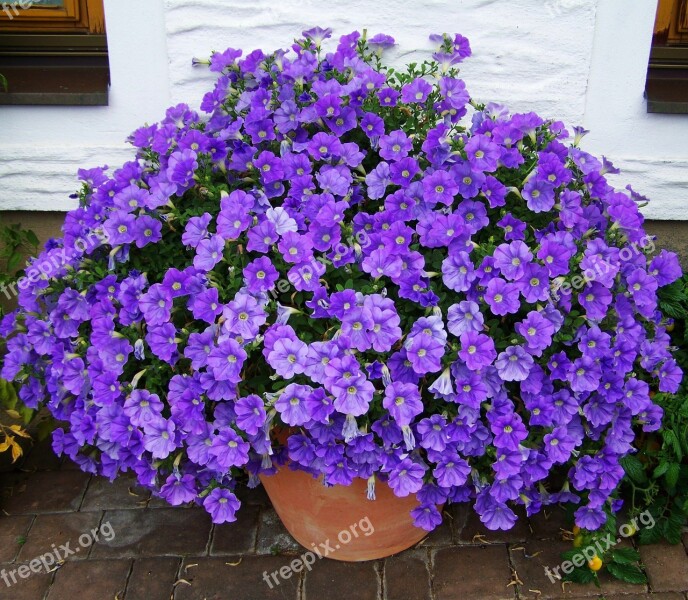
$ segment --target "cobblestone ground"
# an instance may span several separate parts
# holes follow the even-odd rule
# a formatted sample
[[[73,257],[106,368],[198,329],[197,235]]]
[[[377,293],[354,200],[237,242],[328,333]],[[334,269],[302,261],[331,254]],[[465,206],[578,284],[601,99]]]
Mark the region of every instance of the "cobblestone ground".
[[[416,547],[386,560],[358,563],[318,560],[311,568],[269,585],[263,575],[279,571],[305,551],[286,532],[261,489],[242,494],[243,505],[236,523],[214,527],[206,513],[198,508],[172,508],[135,486],[132,479],[120,478],[113,483],[83,473],[67,462],[63,464],[44,447],[39,446],[24,464],[22,472],[0,474],[0,600],[336,600],[472,600],[590,598],[603,597],[607,600],[688,600],[688,559],[684,545],[648,545],[640,549],[649,585],[631,585],[602,576],[602,590],[590,585],[551,583],[543,569],[561,564],[560,551],[572,547],[560,537],[565,524],[561,510],[529,520],[522,519],[514,530],[504,533],[486,531],[471,512],[456,506],[446,510],[444,524]],[[42,564],[31,561],[54,551],[66,560],[46,570]],[[99,540],[93,543],[92,530],[100,531]]]

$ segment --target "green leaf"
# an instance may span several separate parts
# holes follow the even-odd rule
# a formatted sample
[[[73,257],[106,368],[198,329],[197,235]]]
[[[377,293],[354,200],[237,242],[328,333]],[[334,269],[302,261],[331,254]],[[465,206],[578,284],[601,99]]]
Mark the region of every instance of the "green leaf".
[[[561,553],[561,556],[563,560],[567,560],[572,561],[574,557],[580,554],[581,550],[578,548],[574,548],[569,550],[568,550]]]
[[[653,473],[653,478],[658,478],[666,473],[670,463],[663,461],[657,466]]]
[[[0,407],[7,409],[14,409],[18,400],[14,384],[10,382],[0,378]]]
[[[679,462],[682,460],[683,454],[679,440],[674,431],[670,429],[664,429],[662,433],[665,444],[671,447],[674,451]]]
[[[640,559],[640,555],[635,549],[631,548],[620,548],[613,550],[611,554],[613,562],[621,564],[636,564]]]
[[[57,424],[54,420],[49,418],[39,422],[36,431],[36,438],[40,441],[47,439],[53,431],[57,428]]]
[[[579,567],[581,568],[576,568],[570,573],[563,576],[564,580],[576,583],[585,584],[592,582],[595,578],[595,573],[586,567]]]
[[[637,457],[633,455],[628,455],[620,459],[620,463],[626,473],[631,479],[637,483],[645,483],[647,480],[644,467]]]
[[[26,230],[26,237],[29,243],[33,246],[38,246],[39,242],[38,238],[34,232],[30,230]]]
[[[620,564],[615,562],[611,562],[606,564],[607,569],[611,575],[620,580],[625,582],[637,584],[646,583],[647,579],[644,573],[638,567],[628,564]]]
[[[13,273],[16,272],[20,264],[22,258],[21,254],[14,252],[9,258],[7,262],[7,266],[6,268],[9,273]]]
[[[678,481],[680,470],[680,465],[677,463],[669,463],[667,469],[665,476],[665,480],[669,489],[674,489]]]
[[[682,529],[684,522],[684,515],[672,512],[669,517],[662,524],[662,528],[661,530],[662,534],[667,541],[672,544],[677,544],[681,542],[682,533]]]
[[[654,528],[645,528],[641,529],[639,535],[638,539],[641,545],[650,544],[658,542],[662,537],[662,533],[661,528],[656,524]]]
[[[34,410],[23,405],[18,410],[25,425],[28,425],[32,419],[35,413]]]

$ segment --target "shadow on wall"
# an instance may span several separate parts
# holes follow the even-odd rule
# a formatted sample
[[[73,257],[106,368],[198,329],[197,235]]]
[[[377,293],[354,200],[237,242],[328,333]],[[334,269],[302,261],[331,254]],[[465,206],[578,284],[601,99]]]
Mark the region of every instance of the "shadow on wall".
[[[7,211],[2,211],[0,215],[0,220],[7,225],[16,224],[21,224],[22,228],[31,230],[35,233],[39,240],[39,248],[42,249],[45,243],[50,238],[61,236],[61,229],[66,213],[60,212]],[[4,311],[13,310],[16,306],[16,299],[10,294],[11,298],[8,299],[5,294],[0,293],[0,305]],[[0,263],[0,270],[5,271],[5,265]]]
[[[680,259],[681,265],[684,271],[688,271],[688,221],[645,221],[646,233],[657,236],[657,246],[658,250],[664,248],[676,252]]]

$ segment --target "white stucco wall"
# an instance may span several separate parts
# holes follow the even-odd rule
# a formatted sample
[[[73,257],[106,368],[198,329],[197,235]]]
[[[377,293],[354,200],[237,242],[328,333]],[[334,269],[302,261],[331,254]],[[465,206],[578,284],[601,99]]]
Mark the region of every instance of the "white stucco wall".
[[[469,90],[476,99],[506,103],[515,111],[532,111],[592,130],[583,146],[594,153],[604,154],[625,172],[614,181],[620,186],[631,183],[637,191],[653,198],[645,213],[649,218],[688,219],[683,207],[688,205],[688,116],[647,115],[642,97],[654,15],[655,0],[334,0],[145,0],[105,0],[112,73],[111,102],[109,107],[0,107],[0,209],[64,210],[74,206],[68,196],[76,188],[75,169],[104,164],[116,166],[131,156],[123,140],[137,125],[158,120],[168,105],[184,101],[196,106],[212,81],[212,73],[191,66],[191,59],[231,46],[245,49],[286,47],[303,29],[316,25],[333,27],[336,36],[366,27],[371,34],[383,32],[394,36],[399,44],[387,58],[397,65],[429,52],[428,33],[458,31],[470,39],[474,55],[462,67]]]

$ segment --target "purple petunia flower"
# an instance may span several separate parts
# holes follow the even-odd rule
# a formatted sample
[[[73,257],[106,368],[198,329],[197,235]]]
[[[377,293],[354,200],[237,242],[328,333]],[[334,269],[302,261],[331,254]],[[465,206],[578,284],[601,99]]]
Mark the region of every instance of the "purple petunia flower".
[[[401,92],[401,98],[403,102],[408,104],[419,103],[424,103],[432,91],[432,86],[422,78],[416,78],[410,83],[408,83],[403,86]]]
[[[499,316],[503,316],[510,313],[514,313],[518,311],[520,307],[518,300],[518,288],[515,284],[507,282],[497,277],[490,280],[487,286],[484,296],[485,300],[488,304],[492,313]]]
[[[284,378],[289,379],[298,373],[303,373],[308,350],[307,345],[297,339],[279,339],[274,345],[272,350],[268,353],[267,360],[270,365],[274,368],[277,374]]]
[[[506,381],[522,381],[526,379],[534,363],[533,359],[522,346],[512,346],[507,347],[505,351],[500,353],[495,362],[495,366],[501,378]]]
[[[279,413],[282,420],[289,425],[294,426],[303,425],[307,423],[311,418],[306,401],[312,392],[312,388],[308,386],[292,383],[287,386],[279,397],[275,404],[275,407]]]
[[[161,360],[169,363],[173,363],[173,358],[177,352],[176,328],[170,322],[159,326],[150,326],[145,338],[153,354]]]
[[[415,526],[419,527],[427,531],[431,531],[441,524],[442,520],[442,516],[437,508],[436,504],[422,504],[410,511]]]
[[[255,298],[246,294],[237,293],[234,299],[226,305],[223,311],[223,316],[225,320],[223,328],[226,332],[240,336],[244,340],[251,340],[256,337],[260,328],[267,321],[267,315],[264,309]]]
[[[440,360],[444,354],[444,345],[431,337],[424,335],[420,335],[409,339],[406,345],[407,356],[412,365],[414,371],[420,375],[439,371],[441,368]]]
[[[227,471],[232,467],[245,465],[248,461],[248,454],[249,444],[242,439],[231,427],[223,427],[213,439],[212,443],[209,450],[210,455],[214,457],[220,469]]]
[[[475,270],[473,263],[466,252],[453,253],[443,261],[442,266],[443,281],[447,287],[455,291],[462,292],[467,291],[470,287],[472,282],[475,278],[474,270]]]
[[[212,371],[214,377],[220,381],[226,381],[232,383],[238,383],[241,379],[241,371],[247,355],[243,348],[233,339],[229,338],[219,343],[216,347],[212,349],[208,356],[208,366]]]
[[[353,377],[347,380],[343,379],[338,383],[337,387],[340,391],[335,395],[334,405],[335,409],[344,414],[358,416],[367,412],[370,403],[373,397],[374,387],[361,373]]]
[[[164,459],[177,448],[176,440],[175,423],[171,420],[167,420],[159,416],[157,416],[152,419],[144,422],[143,426],[144,430],[144,447],[146,451],[150,452],[153,457],[159,459]]]
[[[227,522],[232,522],[236,521],[235,513],[240,508],[240,502],[233,493],[226,489],[222,488],[215,488],[203,499],[203,506],[211,516],[213,523],[220,524]]]
[[[462,458],[458,456],[447,456],[439,460],[437,466],[432,472],[435,477],[439,486],[445,488],[449,488],[463,485],[467,480],[471,470],[467,462]]]
[[[495,170],[501,154],[499,147],[487,136],[478,134],[472,137],[465,146],[465,150],[469,161],[473,168],[477,170],[488,172]]]
[[[551,344],[553,335],[555,331],[553,324],[538,311],[530,311],[525,319],[515,325],[516,331],[525,338],[526,348],[529,352],[535,356],[541,356],[542,352]]]
[[[512,528],[517,519],[516,515],[510,507],[504,503],[500,503],[495,500],[486,506],[483,510],[479,512],[481,522],[490,530],[507,530]]]
[[[423,406],[417,386],[409,383],[393,383],[385,389],[385,397],[383,401],[383,406],[387,409],[398,425],[403,426],[409,425],[415,417],[423,411]]]
[[[189,474],[178,476],[173,474],[168,477],[164,485],[161,486],[160,492],[160,496],[173,506],[177,506],[194,500],[197,496],[196,485],[196,480],[194,476]]]
[[[501,244],[494,250],[495,267],[499,269],[504,278],[511,281],[520,279],[524,276],[525,268],[532,260],[533,256],[528,247],[523,241],[517,240],[507,244]]]
[[[404,497],[417,492],[422,486],[425,469],[419,464],[413,461],[409,458],[405,458],[397,464],[395,468],[390,472],[388,483],[394,494],[398,497]]]
[[[467,331],[460,336],[461,348],[459,355],[469,369],[476,371],[491,364],[497,356],[492,338],[474,331]]]
[[[194,267],[200,271],[205,272],[212,270],[223,258],[223,253],[225,242],[219,235],[215,235],[210,238],[201,240],[197,247],[197,252],[194,258]]]
[[[266,419],[266,413],[263,401],[259,396],[252,394],[251,395],[237,399],[234,406],[237,426],[250,435],[255,435],[264,426]]]
[[[477,332],[482,330],[484,321],[482,313],[480,313],[478,304],[472,301],[462,301],[449,307],[447,315],[448,319],[448,329],[453,335],[460,336],[467,332],[472,331]]]

